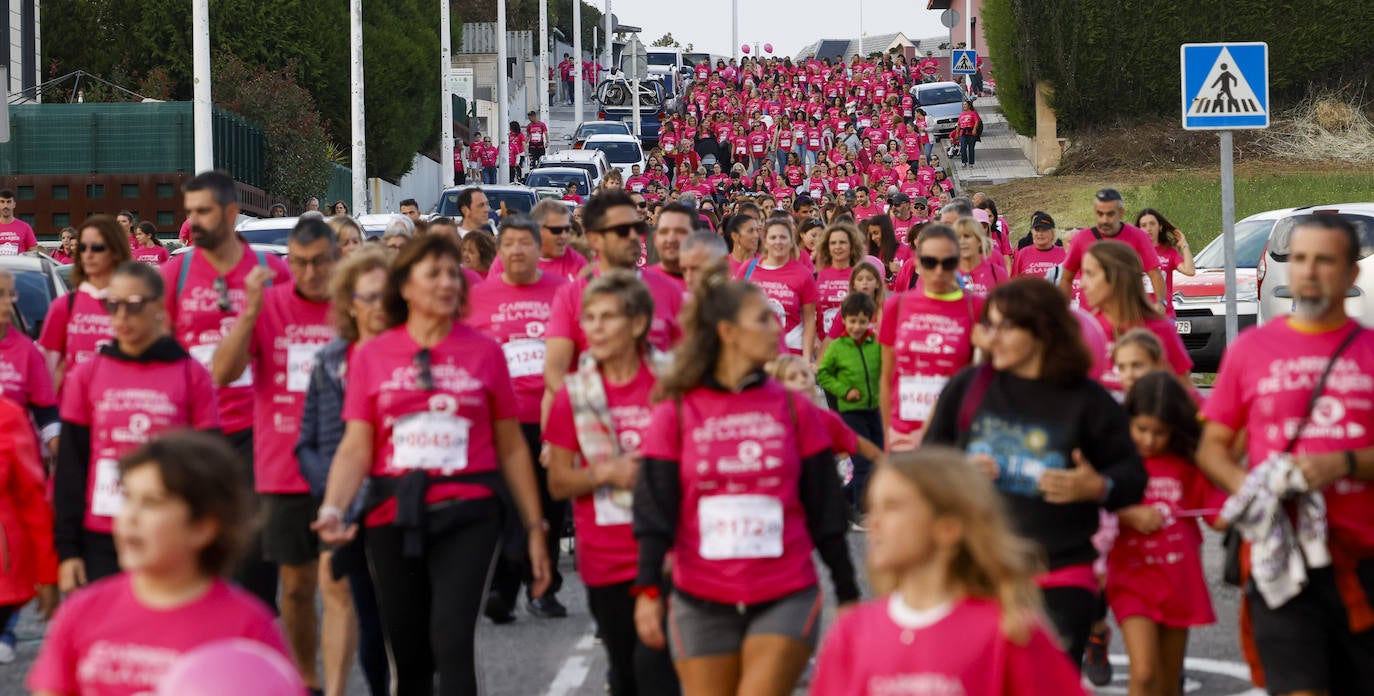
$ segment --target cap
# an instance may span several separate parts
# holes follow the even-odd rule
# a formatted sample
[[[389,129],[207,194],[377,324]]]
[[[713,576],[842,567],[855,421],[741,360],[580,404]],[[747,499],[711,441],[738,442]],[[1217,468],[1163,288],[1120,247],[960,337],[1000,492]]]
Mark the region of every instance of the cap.
[[[973,209],[973,218],[980,223],[985,224],[990,224],[991,220],[987,211],[983,209]]]
[[[1040,228],[1055,228],[1055,223],[1052,217],[1047,213],[1043,211],[1036,211],[1032,216],[1030,227],[1033,229]]]
[[[911,202],[911,198],[905,193],[899,191],[889,197],[889,202],[893,205],[897,205]]]

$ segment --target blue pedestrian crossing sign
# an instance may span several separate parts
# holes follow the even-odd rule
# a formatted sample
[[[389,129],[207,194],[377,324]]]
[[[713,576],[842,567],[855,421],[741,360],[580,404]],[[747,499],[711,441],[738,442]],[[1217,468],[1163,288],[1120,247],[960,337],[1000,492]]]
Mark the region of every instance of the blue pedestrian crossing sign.
[[[977,69],[977,52],[974,50],[953,50],[951,58],[951,74],[956,75],[972,75],[976,73]]]
[[[1267,44],[1261,42],[1237,43],[1182,44],[1181,49],[1182,124],[1186,130],[1220,130],[1268,128],[1270,119]]]

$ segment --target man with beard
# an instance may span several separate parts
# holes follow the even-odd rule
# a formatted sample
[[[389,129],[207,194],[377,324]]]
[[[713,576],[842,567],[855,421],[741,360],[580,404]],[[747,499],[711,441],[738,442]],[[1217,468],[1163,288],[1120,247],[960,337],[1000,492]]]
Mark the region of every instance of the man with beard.
[[[1082,301],[1074,284],[1080,271],[1084,254],[1090,246],[1105,239],[1115,239],[1131,246],[1141,258],[1143,268],[1150,281],[1147,291],[1154,297],[1161,312],[1167,313],[1166,298],[1158,298],[1152,289],[1166,287],[1159,265],[1155,244],[1148,234],[1136,227],[1124,222],[1124,203],[1122,195],[1116,189],[1106,188],[1096,192],[1094,204],[1096,226],[1079,230],[1070,241],[1059,285],[1065,296]]]
[[[693,232],[694,213],[691,208],[680,204],[670,204],[660,211],[658,217],[658,225],[654,232],[654,244],[660,262],[649,267],[647,272],[661,275],[680,287],[683,292],[687,291],[680,260],[680,249],[682,241]]]
[[[1234,497],[1221,514],[1248,535],[1275,518],[1283,525],[1294,510],[1298,518],[1289,544],[1251,543],[1242,572],[1249,623],[1242,640],[1261,667],[1269,693],[1356,693],[1374,683],[1374,622],[1369,601],[1374,585],[1368,572],[1374,556],[1374,427],[1374,382],[1367,377],[1374,368],[1374,335],[1346,314],[1345,299],[1357,279],[1360,239],[1351,223],[1333,214],[1299,216],[1290,237],[1289,264],[1294,313],[1243,332],[1226,351],[1213,391],[1203,409],[1206,424],[1197,458],[1201,471]],[[1240,432],[1247,433],[1248,470],[1232,452]],[[1249,499],[1246,509],[1232,516],[1230,507]],[[1269,482],[1283,479],[1279,490],[1270,490]],[[1252,491],[1263,482],[1267,496]]]

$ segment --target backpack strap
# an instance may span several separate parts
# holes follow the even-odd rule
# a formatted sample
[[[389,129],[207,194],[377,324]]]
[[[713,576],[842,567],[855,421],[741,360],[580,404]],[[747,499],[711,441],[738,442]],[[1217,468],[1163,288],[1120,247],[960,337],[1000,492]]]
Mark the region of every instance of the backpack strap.
[[[264,268],[268,268],[265,254],[262,250],[254,249],[256,255],[258,260],[258,265]],[[265,284],[265,287],[272,287],[272,279],[268,278]]]
[[[744,276],[744,280],[748,282],[756,269],[759,263],[759,258],[755,257],[748,263]]]
[[[193,246],[190,251],[185,256],[179,272],[177,283],[172,296],[179,299],[181,291],[184,286],[189,274],[190,267],[193,262],[197,249]]]
[[[971,383],[962,400],[958,414],[957,423],[958,430],[962,433],[967,432],[971,427],[974,414],[981,403],[992,381],[995,372],[990,363],[978,366]]]

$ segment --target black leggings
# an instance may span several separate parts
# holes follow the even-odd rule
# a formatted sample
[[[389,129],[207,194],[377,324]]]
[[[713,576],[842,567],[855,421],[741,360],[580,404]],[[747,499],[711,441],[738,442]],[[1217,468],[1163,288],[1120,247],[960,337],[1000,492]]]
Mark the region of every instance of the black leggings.
[[[429,696],[434,693],[434,672],[439,674],[438,693],[444,696],[474,696],[479,693],[475,662],[475,630],[492,565],[502,520],[500,506],[495,498],[454,502],[430,510],[422,558],[404,558],[402,532],[391,525],[368,528],[364,539],[393,674],[394,696]]]
[[[656,650],[639,641],[634,621],[635,598],[630,594],[631,582],[601,587],[587,587],[589,609],[597,624],[599,634],[606,649],[610,668],[610,693],[614,696],[676,696],[679,692],[679,685],[668,650]]]
[[[1096,619],[1098,603],[1098,594],[1080,587],[1057,587],[1042,590],[1043,599],[1046,612],[1075,668],[1081,669],[1083,655],[1092,625]]]
[[[546,596],[555,595],[562,587],[563,579],[558,567],[561,553],[560,542],[567,516],[568,505],[566,501],[554,500],[549,492],[547,470],[539,461],[541,436],[538,424],[521,423],[520,427],[531,456],[544,520],[549,524],[546,536],[546,551],[550,561],[551,580]],[[517,606],[519,589],[522,583],[526,585],[528,593],[532,580],[532,569],[527,560],[522,563],[514,563],[503,555],[498,557],[492,584],[492,589],[506,605],[513,607]],[[511,509],[510,514],[511,523],[504,532],[510,537],[524,543],[518,512]],[[521,553],[522,558],[528,554]]]
[[[239,585],[269,606],[274,613],[279,613],[277,602],[278,570],[277,565],[264,559],[261,532],[254,532],[245,552],[234,572],[233,578]],[[261,501],[255,490],[254,471],[254,440],[252,427],[224,435],[238,453],[243,469],[241,473],[253,502],[253,512],[256,519],[261,511]]]

